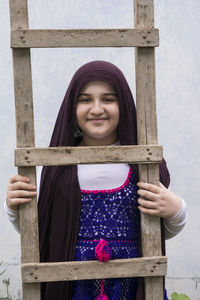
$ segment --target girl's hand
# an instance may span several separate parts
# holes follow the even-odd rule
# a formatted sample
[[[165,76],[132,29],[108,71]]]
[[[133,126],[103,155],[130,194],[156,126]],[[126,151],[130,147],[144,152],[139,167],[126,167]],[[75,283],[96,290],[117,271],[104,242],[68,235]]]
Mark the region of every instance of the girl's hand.
[[[9,182],[7,189],[7,196],[6,200],[8,207],[14,210],[18,210],[19,205],[22,204],[30,202],[32,199],[31,197],[35,196],[37,194],[35,186],[29,183],[30,181],[31,180],[27,177],[26,177],[19,175],[15,175],[13,176],[12,176]]]
[[[165,218],[169,218],[175,216],[181,208],[182,202],[181,198],[166,188],[160,183],[159,182],[159,186],[154,185],[149,183],[138,182],[138,188],[139,186],[138,194],[143,198],[138,198],[139,207],[138,207],[140,211],[146,214],[157,216]]]

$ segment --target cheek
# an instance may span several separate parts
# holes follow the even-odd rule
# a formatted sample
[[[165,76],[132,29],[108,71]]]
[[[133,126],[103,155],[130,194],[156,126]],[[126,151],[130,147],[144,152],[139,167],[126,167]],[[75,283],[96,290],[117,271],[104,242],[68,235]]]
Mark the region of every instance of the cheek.
[[[113,115],[116,121],[117,125],[119,124],[120,113],[119,110],[119,106],[117,105],[114,110],[114,115]]]
[[[76,108],[76,120],[78,123],[79,115],[79,111],[77,107]]]
[[[83,109],[78,105],[77,104],[76,111],[76,122],[79,124],[80,123],[82,118],[83,118],[84,112],[83,114]]]

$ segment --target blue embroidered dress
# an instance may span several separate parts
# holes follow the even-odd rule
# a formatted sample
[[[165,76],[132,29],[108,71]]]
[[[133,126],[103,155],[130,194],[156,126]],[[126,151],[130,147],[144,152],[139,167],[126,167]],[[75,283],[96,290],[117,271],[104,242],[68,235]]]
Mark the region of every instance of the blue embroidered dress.
[[[78,239],[76,249],[76,255],[75,259],[78,261],[91,260],[96,260],[95,255],[95,248],[101,239],[108,241],[108,245],[112,250],[112,259],[131,258],[139,257],[139,235],[140,223],[137,199],[137,189],[135,176],[130,169],[128,176],[124,184],[118,188],[110,190],[101,190],[95,191],[81,190],[82,199]],[[116,279],[105,279],[104,282],[103,293],[108,296],[109,300],[133,300],[135,296],[137,287],[137,278],[118,278]],[[100,294],[101,282],[100,280],[86,280],[82,281],[74,281],[72,300],[93,300]]]

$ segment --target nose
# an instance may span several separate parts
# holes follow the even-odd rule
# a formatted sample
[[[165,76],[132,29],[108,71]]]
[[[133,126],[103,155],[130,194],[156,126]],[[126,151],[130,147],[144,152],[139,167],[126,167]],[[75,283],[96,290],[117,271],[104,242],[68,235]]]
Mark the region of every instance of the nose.
[[[95,99],[92,103],[92,105],[90,111],[91,113],[97,115],[102,114],[104,110],[103,108],[102,101],[101,103],[100,99]]]

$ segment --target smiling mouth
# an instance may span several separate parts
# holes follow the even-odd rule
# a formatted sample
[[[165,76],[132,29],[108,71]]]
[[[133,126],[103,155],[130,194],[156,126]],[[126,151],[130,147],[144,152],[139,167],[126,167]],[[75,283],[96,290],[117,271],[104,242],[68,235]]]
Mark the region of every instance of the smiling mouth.
[[[107,118],[101,118],[97,119],[88,119],[88,121],[95,121],[93,122],[103,121],[107,120]]]

